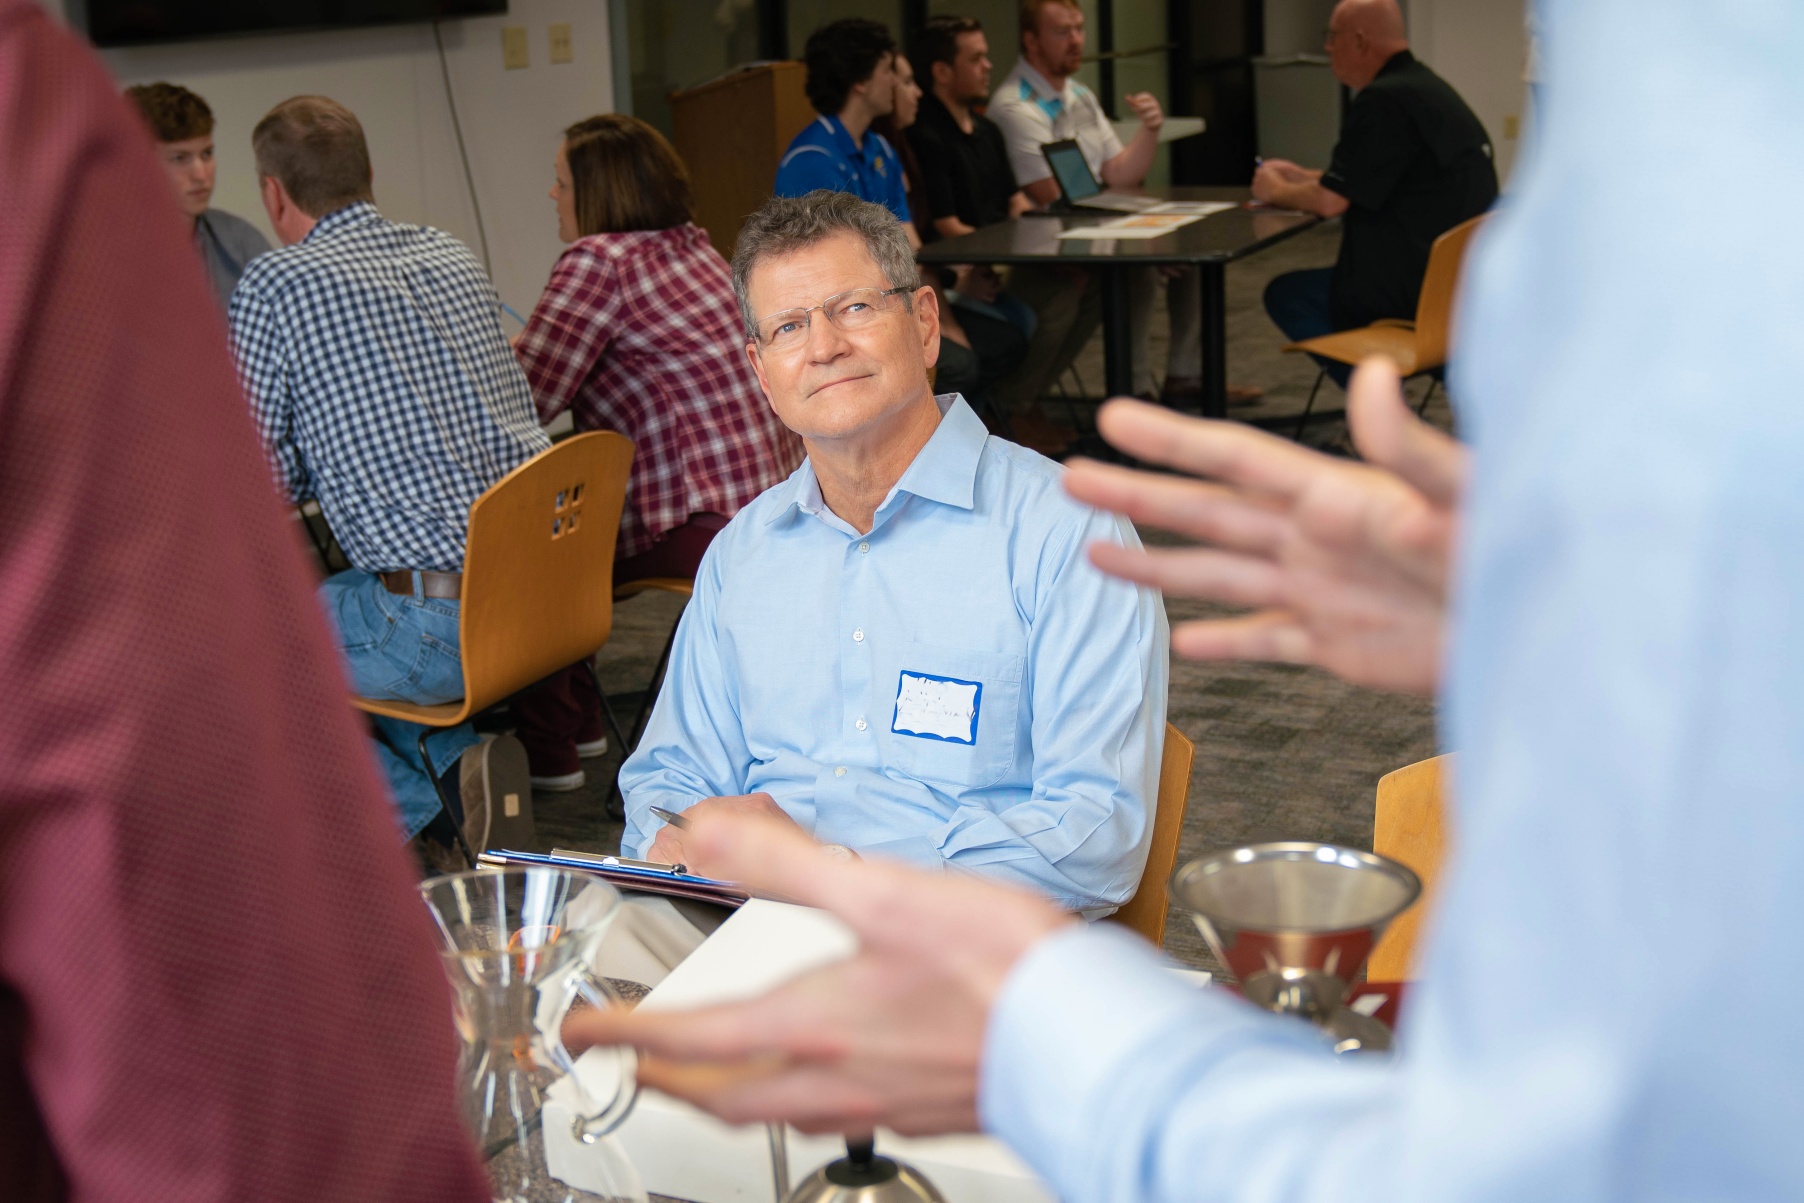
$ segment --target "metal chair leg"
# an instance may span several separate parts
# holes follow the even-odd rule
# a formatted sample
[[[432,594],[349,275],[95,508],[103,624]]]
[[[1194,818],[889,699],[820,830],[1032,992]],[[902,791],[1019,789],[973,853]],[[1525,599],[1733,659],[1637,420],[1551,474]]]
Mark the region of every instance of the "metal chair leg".
[[[624,765],[629,749],[606,693],[603,689],[593,662],[593,657],[588,657],[581,662],[589,675],[601,704],[611,735],[620,751],[620,766]],[[624,805],[619,783],[619,766],[617,766],[615,776],[610,788],[606,805],[607,814],[612,819],[624,819]]]
[[[630,728],[631,747],[636,748],[637,742],[642,738],[644,726],[649,718],[650,711],[659,693],[668,668],[669,659],[674,645],[678,624],[674,624],[658,659],[653,675]]]
[[[457,844],[472,869],[477,868],[477,858],[468,844],[462,830],[464,818],[461,797],[448,792],[432,762],[427,747],[427,738],[438,729],[428,728],[422,731],[418,741],[418,747],[422,763],[447,815],[451,818],[453,832]]]
[[[1293,435],[1293,441],[1300,442],[1310,416],[1321,384],[1326,377],[1326,370],[1319,370],[1304,410],[1300,416]]]
[[[1434,377],[1430,376],[1430,383],[1417,409],[1418,417],[1425,417],[1425,413],[1439,383]]]

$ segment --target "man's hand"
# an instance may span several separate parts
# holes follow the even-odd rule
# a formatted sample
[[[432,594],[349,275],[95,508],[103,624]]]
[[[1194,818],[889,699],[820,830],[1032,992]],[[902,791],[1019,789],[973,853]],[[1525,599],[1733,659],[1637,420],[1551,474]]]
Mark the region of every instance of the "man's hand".
[[[1124,94],[1124,100],[1135,116],[1148,131],[1155,133],[1163,126],[1164,116],[1160,103],[1155,95],[1149,92]]]
[[[1264,161],[1255,172],[1251,189],[1255,199],[1268,205],[1313,213],[1320,217],[1331,218],[1341,216],[1349,206],[1347,198],[1320,183],[1324,172],[1303,168],[1287,160],[1273,159]]]
[[[563,1039],[573,1050],[595,1044],[631,1044],[642,1050],[639,1081],[696,1104],[729,1122],[782,1121],[811,1132],[860,1131],[881,1123],[907,1135],[975,1130],[978,1074],[989,1011],[1012,967],[1039,939],[1075,920],[1035,896],[964,874],[931,875],[892,863],[836,860],[791,824],[716,812],[698,820],[688,835],[693,862],[701,871],[828,910],[851,926],[861,946],[855,957],[804,975],[757,999],[685,1012],[583,1011],[566,1023]]]
[[[1254,198],[1270,204],[1281,190],[1299,186],[1305,186],[1318,182],[1322,173],[1304,168],[1291,161],[1277,158],[1263,160],[1255,171],[1252,184]]]
[[[760,792],[748,795],[704,798],[681,813],[693,823],[713,815],[738,814],[764,816],[794,827],[794,822],[775,802],[769,794]],[[658,833],[646,854],[646,860],[662,863],[690,865],[690,843],[693,833],[667,823]]]
[[[1263,203],[1272,203],[1277,191],[1291,181],[1282,169],[1289,165],[1285,161],[1272,159],[1262,162],[1255,171],[1251,185],[1251,191],[1254,198]]]
[[[1371,359],[1355,371],[1347,403],[1352,433],[1366,465],[1332,458],[1238,424],[1181,417],[1155,406],[1116,399],[1099,413],[1099,427],[1112,444],[1140,459],[1222,482],[1202,483],[1092,463],[1076,463],[1066,475],[1066,489],[1077,499],[1204,542],[1200,548],[1131,550],[1117,545],[1092,544],[1091,559],[1104,571],[1172,593],[1253,608],[1249,616],[1184,623],[1172,631],[1172,646],[1180,655],[1197,659],[1255,659],[1319,665],[1354,683],[1427,694],[1436,686],[1442,647],[1447,570],[1456,529],[1467,454],[1453,439],[1416,419],[1407,409],[1395,368],[1388,360]]]

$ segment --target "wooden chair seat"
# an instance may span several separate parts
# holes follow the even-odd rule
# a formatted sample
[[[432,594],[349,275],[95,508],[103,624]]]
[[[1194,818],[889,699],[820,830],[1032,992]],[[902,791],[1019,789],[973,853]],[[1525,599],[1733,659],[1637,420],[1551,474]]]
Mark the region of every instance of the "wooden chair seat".
[[[471,717],[474,712],[470,706],[468,697],[451,703],[424,705],[395,700],[373,699],[359,696],[352,699],[356,707],[365,712],[435,728],[443,728],[457,726]]]
[[[1330,334],[1286,345],[1284,352],[1304,352],[1355,366],[1369,355],[1385,355],[1397,364],[1400,376],[1409,377],[1417,372],[1417,344],[1414,323],[1390,322]]]
[[[1166,724],[1152,839],[1141,881],[1134,896],[1107,920],[1129,928],[1156,946],[1161,946],[1168,909],[1170,881],[1174,872],[1187,805],[1196,746],[1172,724]]]
[[[1488,215],[1482,214],[1447,230],[1434,241],[1418,298],[1415,320],[1381,319],[1367,326],[1285,345],[1284,352],[1305,352],[1353,366],[1369,355],[1384,355],[1394,360],[1403,379],[1442,368],[1447,359],[1453,305],[1464,258],[1471,239]],[[1301,440],[1326,371],[1319,372],[1292,437]],[[1436,386],[1432,380],[1417,412],[1424,413]]]
[[[615,586],[613,597],[615,602],[620,602],[646,591],[658,591],[679,595],[686,598],[693,597],[693,580],[689,578],[641,578]]]

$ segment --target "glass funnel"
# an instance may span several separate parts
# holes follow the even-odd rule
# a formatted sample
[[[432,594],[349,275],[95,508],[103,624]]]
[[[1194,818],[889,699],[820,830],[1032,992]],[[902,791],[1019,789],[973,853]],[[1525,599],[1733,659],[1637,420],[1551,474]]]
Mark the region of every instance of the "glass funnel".
[[[597,1199],[645,1203],[646,1194],[633,1165],[609,1135],[629,1114],[636,1096],[631,1049],[591,1051],[578,1074],[560,1036],[563,1022],[576,1001],[603,1007],[616,1000],[593,971],[594,958],[622,903],[614,887],[580,872],[538,867],[466,872],[426,880],[419,887],[439,928],[442,958],[455,992],[454,1018],[462,1043],[460,1078],[465,1115],[485,1161],[496,1203],[588,1203]],[[572,1131],[551,1133],[560,1153],[580,1144],[580,1178],[582,1190],[552,1173],[547,1163],[544,1104],[554,1082],[573,1116]],[[606,1090],[596,1091],[596,1078],[612,1078]]]

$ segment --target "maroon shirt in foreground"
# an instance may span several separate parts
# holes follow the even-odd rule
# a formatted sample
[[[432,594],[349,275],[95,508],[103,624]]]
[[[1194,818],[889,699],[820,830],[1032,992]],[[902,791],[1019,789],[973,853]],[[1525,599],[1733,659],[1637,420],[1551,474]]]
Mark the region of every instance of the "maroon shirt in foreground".
[[[487,1200],[486,1185],[457,1120],[448,988],[303,566],[228,364],[224,326],[147,140],[96,60],[27,0],[0,0],[0,1198],[37,1201]]]

